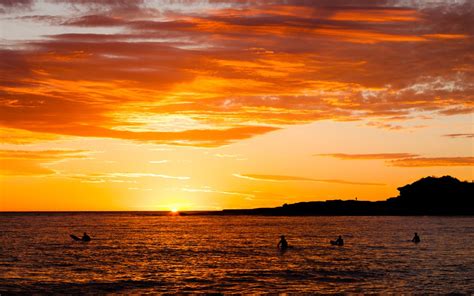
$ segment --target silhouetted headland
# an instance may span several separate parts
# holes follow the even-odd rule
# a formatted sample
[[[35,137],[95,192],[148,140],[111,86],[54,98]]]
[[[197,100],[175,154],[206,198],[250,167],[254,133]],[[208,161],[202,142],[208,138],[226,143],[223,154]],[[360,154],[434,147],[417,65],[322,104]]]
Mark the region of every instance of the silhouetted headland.
[[[462,181],[450,176],[439,177],[441,178],[431,177],[423,178],[413,183],[398,188],[400,196],[381,201],[336,200],[305,202],[301,202],[293,204],[285,204],[281,207],[269,208],[243,209],[230,209],[213,213],[220,215],[272,215],[276,216],[347,215],[450,215],[474,215],[474,183],[466,181]]]

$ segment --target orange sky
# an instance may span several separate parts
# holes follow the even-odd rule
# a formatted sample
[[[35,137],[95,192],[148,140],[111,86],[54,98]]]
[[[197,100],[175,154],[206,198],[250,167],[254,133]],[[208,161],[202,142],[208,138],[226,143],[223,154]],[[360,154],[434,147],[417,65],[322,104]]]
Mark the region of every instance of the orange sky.
[[[74,0],[0,0],[0,211],[30,210],[199,210],[272,206],[301,201],[335,199],[381,200],[398,195],[396,188],[428,175],[451,175],[463,180],[473,180],[474,30],[474,5],[473,1],[301,0],[272,1],[168,0]]]

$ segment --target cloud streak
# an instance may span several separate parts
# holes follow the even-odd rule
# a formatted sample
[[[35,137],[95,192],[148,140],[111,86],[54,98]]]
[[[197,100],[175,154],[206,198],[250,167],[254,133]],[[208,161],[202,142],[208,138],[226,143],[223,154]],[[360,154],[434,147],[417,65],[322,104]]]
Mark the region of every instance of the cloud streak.
[[[381,183],[359,182],[355,182],[343,180],[333,179],[317,179],[295,176],[275,175],[253,174],[233,174],[234,177],[250,180],[257,181],[283,182],[299,181],[308,182],[314,182],[331,183],[353,185],[379,186],[386,185]]]
[[[444,137],[455,138],[472,138],[474,137],[474,133],[457,133],[453,134],[449,134],[443,135]]]
[[[44,166],[52,163],[69,159],[85,158],[89,152],[84,150],[5,150],[0,150],[0,175],[11,176],[35,176],[56,174],[55,171]]]
[[[70,178],[79,180],[85,183],[103,183],[107,182],[114,183],[137,183],[137,179],[148,178],[156,178],[173,180],[184,181],[191,179],[190,177],[186,176],[176,176],[164,174],[151,173],[135,172],[115,172],[111,173],[102,173],[80,174],[70,174],[65,176]]]
[[[389,163],[390,165],[398,167],[442,167],[465,166],[474,166],[474,157],[419,157],[415,158],[411,158],[391,160]]]
[[[319,156],[330,157],[336,158],[344,160],[378,160],[383,159],[381,160],[390,159],[395,159],[415,157],[419,155],[415,154],[407,153],[386,153],[364,154],[351,154],[337,153],[334,153],[330,154],[315,154],[315,156]]]
[[[252,198],[256,196],[253,194],[243,192],[227,191],[216,190],[209,187],[199,188],[190,188],[187,187],[180,189],[185,192],[196,193],[219,194],[235,196],[239,196],[247,198]]]
[[[421,157],[420,155],[407,153],[387,153],[365,154],[355,154],[333,153],[331,154],[317,154],[314,156],[332,157],[344,160],[386,160],[386,164],[397,167],[441,167],[464,166],[474,166],[474,157]],[[465,134],[455,134],[454,138],[459,136],[465,137]]]

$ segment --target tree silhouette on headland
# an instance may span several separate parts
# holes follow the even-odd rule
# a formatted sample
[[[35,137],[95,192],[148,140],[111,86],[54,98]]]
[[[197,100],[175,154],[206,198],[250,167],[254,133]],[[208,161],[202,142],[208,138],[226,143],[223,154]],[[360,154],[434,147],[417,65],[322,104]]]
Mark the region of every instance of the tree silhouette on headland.
[[[474,183],[465,181],[463,182],[451,176],[444,176],[439,178],[433,177],[425,177],[413,183],[397,188],[400,193],[399,197],[395,198],[394,201],[404,206],[419,208],[455,208],[468,206],[472,207],[474,199]]]

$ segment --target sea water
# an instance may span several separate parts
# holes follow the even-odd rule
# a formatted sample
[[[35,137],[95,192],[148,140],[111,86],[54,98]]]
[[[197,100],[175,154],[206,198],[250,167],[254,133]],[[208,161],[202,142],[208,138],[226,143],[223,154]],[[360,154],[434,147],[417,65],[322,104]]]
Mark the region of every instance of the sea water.
[[[250,216],[166,216],[147,213],[0,213],[0,294],[17,293],[262,293],[270,292],[285,293],[303,292],[318,293],[348,292],[383,293],[474,293],[474,217],[272,217]],[[282,254],[275,247],[283,233],[292,247]],[[81,236],[86,231],[93,239],[88,243],[72,241],[70,234]],[[342,247],[329,245],[329,241],[334,239],[341,234],[346,242]],[[421,243],[415,244],[410,241],[415,231],[421,236]]]

